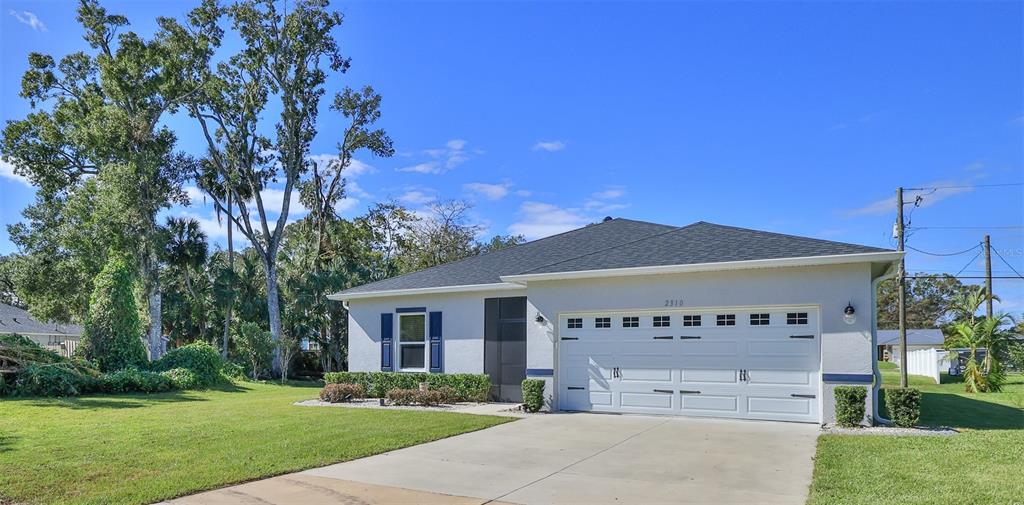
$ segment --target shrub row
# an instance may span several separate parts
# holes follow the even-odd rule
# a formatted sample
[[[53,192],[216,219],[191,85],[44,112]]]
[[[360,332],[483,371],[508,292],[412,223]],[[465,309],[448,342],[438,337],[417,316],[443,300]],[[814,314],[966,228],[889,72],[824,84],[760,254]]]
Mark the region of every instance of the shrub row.
[[[431,390],[440,390],[450,387],[451,401],[487,401],[491,385],[490,378],[485,374],[442,374],[387,372],[330,372],[323,375],[325,382],[329,384],[360,384],[366,392],[367,397],[376,398],[386,397],[387,393],[394,389],[418,389],[420,383],[426,382]]]
[[[391,405],[409,405],[436,406],[442,404],[444,394],[438,390],[429,390],[395,388],[387,391],[386,398]]]
[[[319,396],[321,401],[332,403],[338,403],[351,401],[352,399],[363,398],[365,395],[365,389],[359,384],[327,384],[321,391]]]

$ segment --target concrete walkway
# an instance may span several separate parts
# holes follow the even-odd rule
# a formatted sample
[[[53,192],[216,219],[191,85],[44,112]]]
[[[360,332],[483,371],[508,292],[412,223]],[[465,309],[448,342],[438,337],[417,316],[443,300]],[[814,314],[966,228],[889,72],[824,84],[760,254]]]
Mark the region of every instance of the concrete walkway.
[[[803,504],[810,483],[818,426],[805,424],[586,414],[552,414],[531,417],[489,429],[340,464],[182,498],[173,503],[202,504],[239,504],[334,503],[359,504],[410,503],[505,503],[528,504],[571,503],[601,504],[606,503],[726,503]]]

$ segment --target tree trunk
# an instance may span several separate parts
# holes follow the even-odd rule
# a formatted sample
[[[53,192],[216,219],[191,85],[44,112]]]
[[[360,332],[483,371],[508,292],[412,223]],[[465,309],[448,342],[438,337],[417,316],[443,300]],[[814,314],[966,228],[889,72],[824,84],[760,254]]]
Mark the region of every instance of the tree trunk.
[[[162,295],[159,282],[152,279],[149,285],[148,304],[150,323],[149,332],[148,330],[149,338],[150,360],[154,361],[160,358],[162,354]]]
[[[232,199],[231,192],[228,190],[227,199],[227,209],[228,213],[227,224],[227,239],[229,268],[233,277],[234,271],[233,244],[232,228],[233,230],[232,211]],[[221,350],[222,359],[227,360],[228,358],[229,338],[233,304],[234,304],[234,295],[232,294],[231,301],[226,308],[222,341],[222,352]],[[235,287],[233,284],[231,287],[232,293]]]
[[[275,377],[280,376],[281,370],[281,357],[279,349],[275,348],[281,334],[280,306],[279,301],[279,294],[277,278],[277,269],[274,258],[270,257],[269,261],[265,261],[267,288],[267,303],[269,320],[272,342],[276,345],[273,353],[272,368],[272,372]]]

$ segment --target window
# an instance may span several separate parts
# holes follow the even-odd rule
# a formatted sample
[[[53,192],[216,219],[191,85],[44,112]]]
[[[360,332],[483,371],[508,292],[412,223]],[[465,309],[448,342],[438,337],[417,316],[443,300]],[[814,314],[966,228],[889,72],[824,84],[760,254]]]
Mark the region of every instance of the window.
[[[670,327],[670,316],[653,316],[653,327]]]
[[[735,314],[720,314],[716,316],[717,326],[735,326]]]
[[[399,368],[404,369],[423,369],[425,365],[425,354],[426,350],[425,341],[426,331],[425,314],[400,314],[398,343],[399,349]]]
[[[320,350],[320,344],[315,340],[306,337],[301,340],[300,345],[301,350],[309,352],[314,352]]]
[[[567,327],[570,329],[579,329],[583,328],[583,318],[568,318],[567,323]]]
[[[808,324],[808,313],[804,312],[799,312],[795,313],[787,313],[787,324],[791,325]]]
[[[595,328],[611,328],[610,317],[599,317],[595,319]]]
[[[639,327],[639,317],[629,316],[631,317],[622,317],[622,327],[627,328],[634,328]]]
[[[686,327],[701,326],[701,315],[683,315],[683,326]]]
[[[770,325],[770,314],[766,313],[754,313],[750,315],[750,325]]]

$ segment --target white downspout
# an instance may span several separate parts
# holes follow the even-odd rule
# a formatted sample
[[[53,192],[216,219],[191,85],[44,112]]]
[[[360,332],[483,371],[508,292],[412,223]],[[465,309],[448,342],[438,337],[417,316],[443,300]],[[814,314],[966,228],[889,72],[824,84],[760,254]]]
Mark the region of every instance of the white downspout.
[[[879,415],[880,406],[879,399],[879,389],[881,388],[882,378],[878,364],[877,325],[877,295],[878,285],[884,280],[895,277],[896,273],[895,269],[891,267],[884,273],[872,281],[871,303],[872,311],[871,339],[872,341],[872,367],[874,379],[874,383],[872,387],[872,400],[873,404],[872,415],[875,424],[890,425],[892,424],[891,420],[883,418]]]

